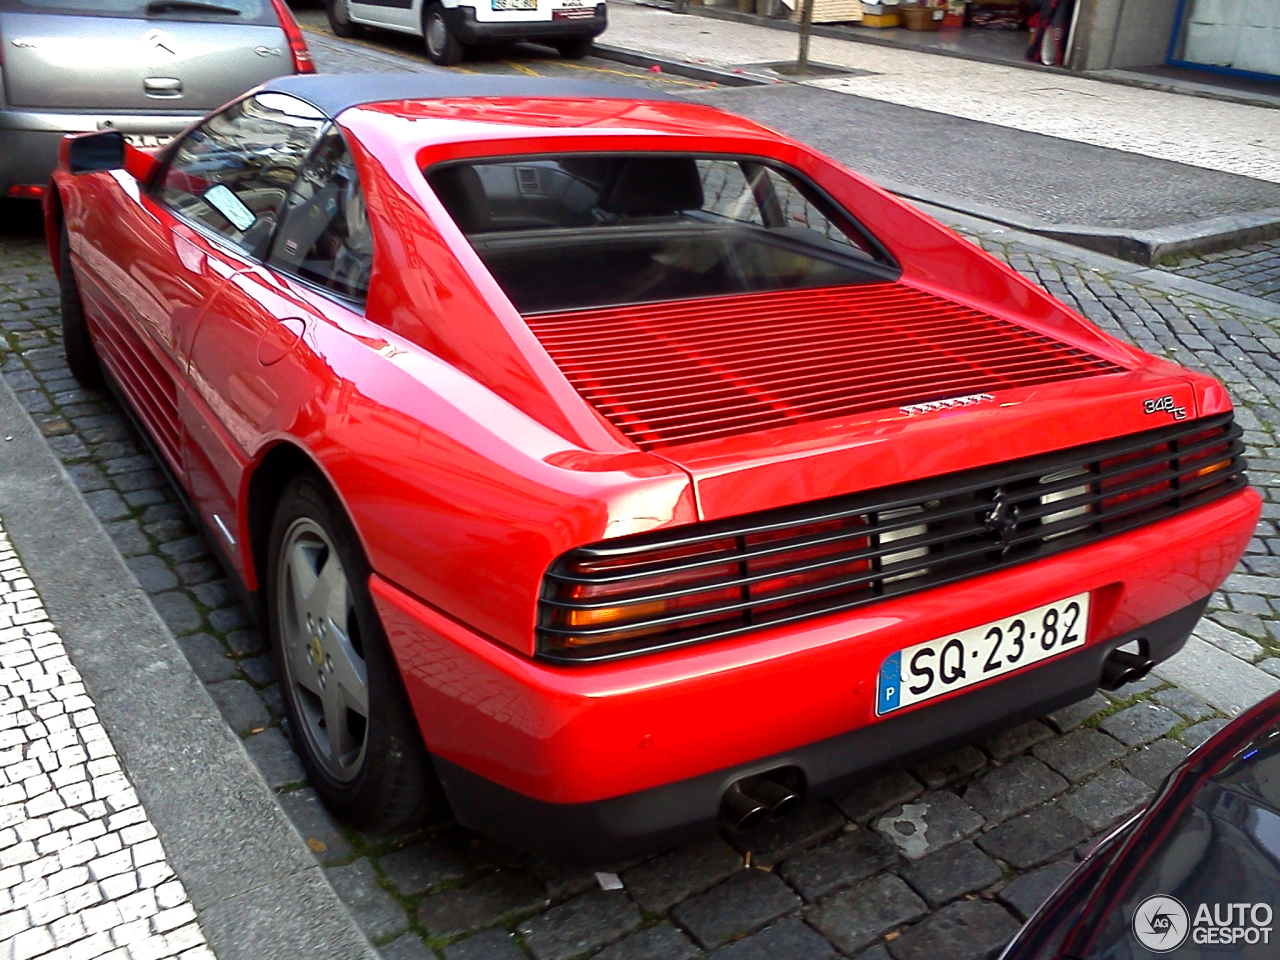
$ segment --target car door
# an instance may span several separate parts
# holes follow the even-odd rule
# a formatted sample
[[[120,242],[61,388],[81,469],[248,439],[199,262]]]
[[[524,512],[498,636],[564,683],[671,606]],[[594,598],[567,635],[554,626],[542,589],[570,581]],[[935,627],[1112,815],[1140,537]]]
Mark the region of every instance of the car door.
[[[353,20],[360,22],[405,32],[421,32],[421,16],[420,7],[415,10],[414,0],[349,0],[349,12]]]
[[[227,279],[250,267],[270,236],[296,173],[326,119],[303,102],[277,94],[263,94],[238,101],[201,123],[174,145],[148,191],[127,191],[137,210],[98,225],[100,244],[109,259],[121,260],[110,284],[130,321],[105,339],[107,362],[171,469],[181,478],[185,475],[184,440],[177,404],[186,378],[187,354],[196,325]]]
[[[197,508],[222,535],[229,553],[240,553],[246,532],[232,519],[244,515],[237,507],[249,458],[267,437],[293,432],[298,414],[309,403],[325,404],[330,376],[312,347],[316,326],[361,314],[372,267],[372,237],[363,195],[352,157],[337,127],[330,124],[303,165],[285,205],[264,266],[255,266],[232,277],[204,314],[191,347],[189,374],[192,387],[185,406],[192,439],[188,452],[190,484]]]

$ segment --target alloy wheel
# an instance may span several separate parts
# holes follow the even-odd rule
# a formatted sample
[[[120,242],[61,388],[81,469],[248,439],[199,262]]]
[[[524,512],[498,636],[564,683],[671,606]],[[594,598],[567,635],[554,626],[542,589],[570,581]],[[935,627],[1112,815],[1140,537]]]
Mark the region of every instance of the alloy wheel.
[[[293,522],[282,539],[277,588],[279,642],[283,645],[286,693],[291,698],[302,729],[297,733],[306,739],[316,762],[337,782],[348,783],[359,774],[366,754],[369,708],[367,668],[348,577],[329,536],[316,522],[304,517]]]

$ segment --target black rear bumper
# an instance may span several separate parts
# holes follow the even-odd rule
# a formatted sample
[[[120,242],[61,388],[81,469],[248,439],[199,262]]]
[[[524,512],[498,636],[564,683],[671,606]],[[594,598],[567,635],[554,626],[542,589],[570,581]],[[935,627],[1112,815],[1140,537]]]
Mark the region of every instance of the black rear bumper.
[[[1206,598],[1148,625],[976,691],[767,758],[631,794],[583,804],[555,804],[525,796],[437,757],[435,765],[459,823],[512,845],[562,862],[599,865],[665,849],[715,830],[721,798],[728,785],[743,776],[775,767],[794,766],[804,774],[806,800],[820,800],[858,785],[887,770],[898,768],[1085,698],[1098,688],[1105,659],[1118,647],[1138,640],[1145,655],[1159,663],[1182,648],[1208,602]]]
[[[592,16],[572,19],[554,19],[549,21],[481,22],[476,19],[474,9],[469,7],[445,8],[444,13],[447,25],[460,42],[469,45],[483,45],[522,40],[536,41],[578,37],[596,37],[607,29],[607,13],[605,4],[598,4]]]

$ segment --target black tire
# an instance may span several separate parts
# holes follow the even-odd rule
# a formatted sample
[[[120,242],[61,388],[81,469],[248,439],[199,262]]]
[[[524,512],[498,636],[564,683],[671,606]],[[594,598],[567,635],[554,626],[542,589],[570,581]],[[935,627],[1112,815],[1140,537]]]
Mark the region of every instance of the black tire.
[[[103,388],[104,380],[101,364],[93,346],[71,262],[69,238],[65,221],[60,224],[59,241],[59,286],[64,352],[67,364],[73,376],[84,386],[95,389]]]
[[[351,822],[365,827],[394,828],[418,822],[443,804],[439,785],[367,587],[370,569],[352,525],[322,479],[309,471],[296,477],[285,489],[275,510],[270,533],[266,586],[269,630],[292,739],[312,784],[329,808]],[[349,779],[336,779],[328,769],[332,762],[317,745],[302,705],[304,697],[292,677],[282,623],[281,572],[287,532],[299,526],[319,528],[328,538],[345,574],[352,603],[350,621],[344,626],[354,645],[357,639],[367,678],[367,714],[358,769]]]
[[[335,35],[341,38],[352,38],[359,37],[364,32],[362,26],[351,21],[349,11],[348,0],[325,0],[325,10],[331,30]]]
[[[553,46],[564,59],[581,59],[586,57],[592,50],[594,38],[589,36],[577,36],[557,39],[553,42]]]
[[[428,57],[434,63],[441,66],[457,65],[463,58],[466,49],[449,27],[443,6],[439,2],[429,5],[424,13],[423,26],[424,43]]]

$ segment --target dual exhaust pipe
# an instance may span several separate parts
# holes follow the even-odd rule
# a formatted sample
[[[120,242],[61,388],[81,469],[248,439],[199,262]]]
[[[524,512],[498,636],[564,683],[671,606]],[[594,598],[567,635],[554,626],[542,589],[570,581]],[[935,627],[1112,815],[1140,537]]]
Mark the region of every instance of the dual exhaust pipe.
[[[779,819],[797,808],[801,802],[800,788],[793,789],[787,783],[801,780],[796,768],[784,768],[767,774],[746,777],[732,783],[723,795],[720,811],[720,821],[735,829],[745,830],[767,819]],[[1155,664],[1149,657],[1117,648],[1104,661],[1100,685],[1105,689],[1114,690],[1142,679],[1151,671]]]
[[[1103,663],[1101,686],[1108,690],[1115,690],[1144,678],[1155,665],[1154,661],[1145,656],[1118,649],[1112,652]]]
[[[722,822],[738,830],[745,830],[767,819],[779,819],[801,805],[801,796],[778,779],[772,779],[767,775],[763,777],[749,777],[732,783],[722,798],[720,814]]]

